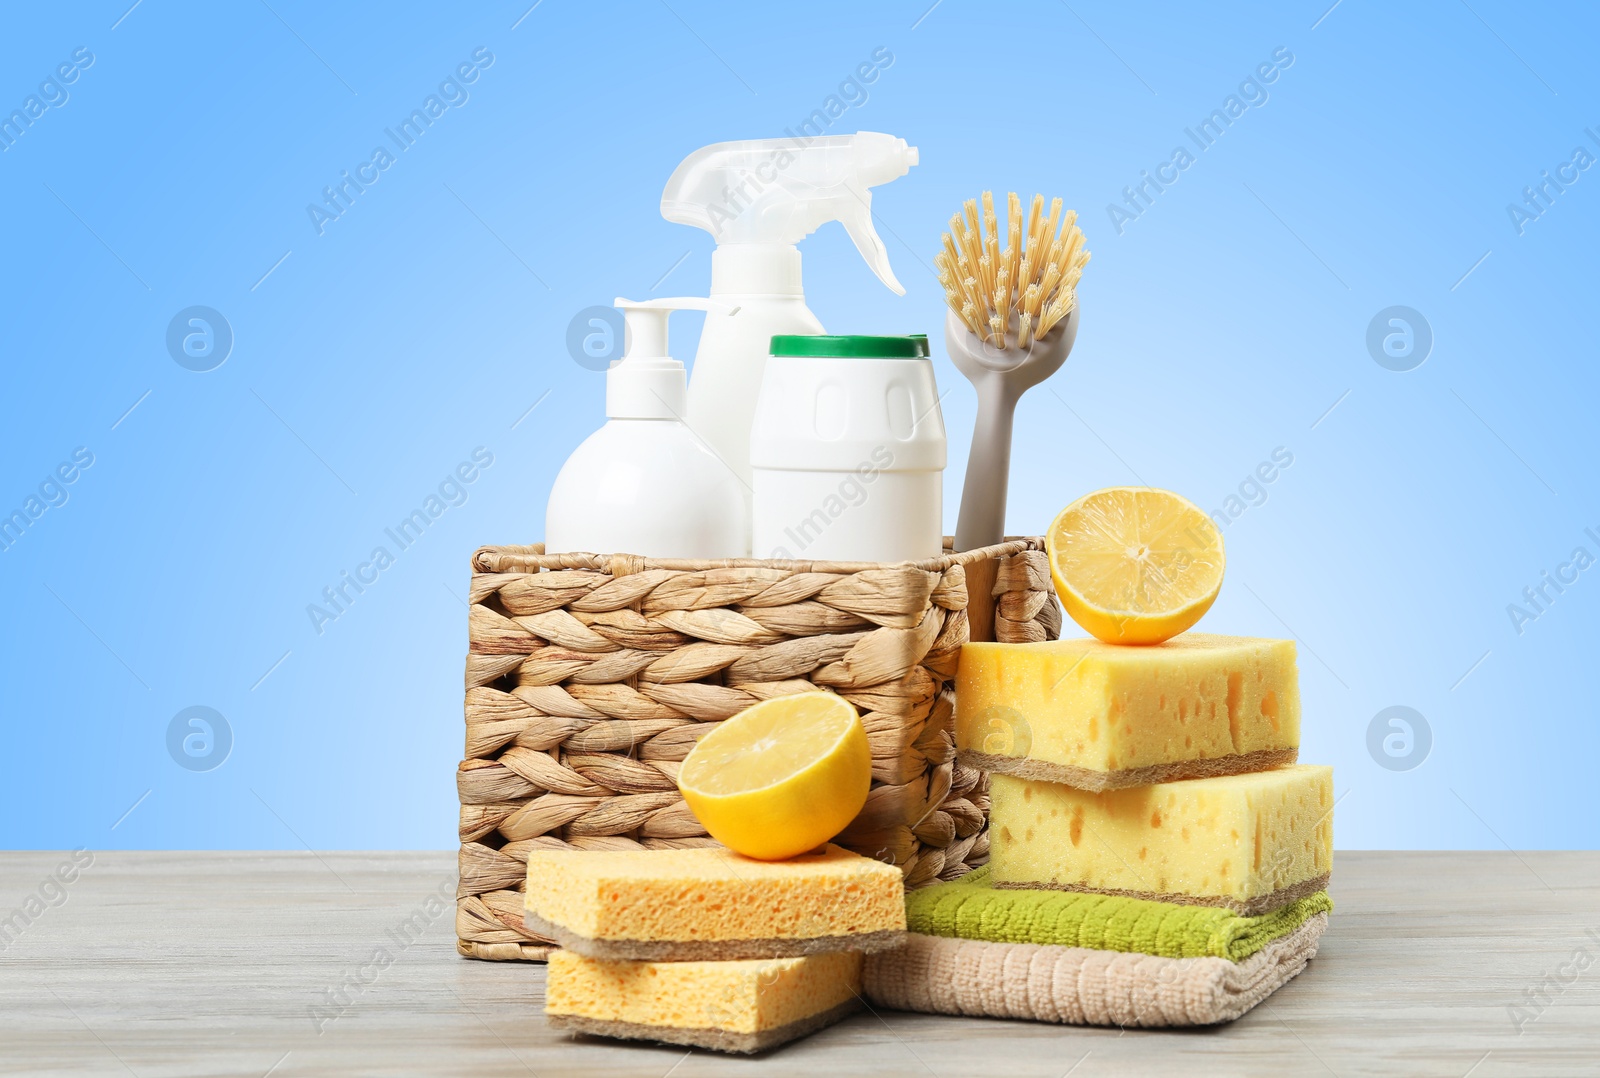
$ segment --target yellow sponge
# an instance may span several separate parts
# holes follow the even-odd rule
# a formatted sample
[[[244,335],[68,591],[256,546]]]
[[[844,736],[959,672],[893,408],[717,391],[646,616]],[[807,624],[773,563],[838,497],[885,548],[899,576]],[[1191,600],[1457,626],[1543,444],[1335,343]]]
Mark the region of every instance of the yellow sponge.
[[[1299,743],[1300,710],[1295,642],[1188,633],[1156,646],[1112,645],[1088,638],[1021,644],[971,643],[963,646],[957,679],[956,742],[964,763],[988,770],[1097,790],[1124,788],[1182,779],[1253,771],[1295,762]]]
[[[657,962],[591,959],[560,949],[549,956],[545,1011],[553,1027],[616,1038],[653,1040],[744,1053],[760,1051],[821,1029],[846,1015],[859,1006],[863,955],[849,952],[764,960]]]
[[[828,844],[821,851],[778,862],[755,861],[723,848],[617,851],[537,850],[529,853],[524,917],[529,929],[558,941],[565,949],[590,957],[669,961],[767,958],[844,950],[873,951],[900,945],[906,925],[903,879],[900,869]]]
[[[1331,767],[1298,765],[1258,773],[1171,782],[1148,787],[1093,793],[1055,784],[995,774],[991,786],[991,875],[997,887],[1042,887],[1125,895],[1170,902],[1224,906],[1249,917],[1325,888],[1331,871],[1333,788]]]

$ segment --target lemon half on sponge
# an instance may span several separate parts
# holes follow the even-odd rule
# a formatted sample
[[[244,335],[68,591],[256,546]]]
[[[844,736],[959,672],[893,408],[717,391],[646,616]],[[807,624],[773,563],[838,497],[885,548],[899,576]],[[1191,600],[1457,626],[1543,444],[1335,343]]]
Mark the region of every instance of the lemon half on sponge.
[[[854,707],[839,695],[818,691],[779,697],[751,706],[703,737],[685,758],[678,775],[678,786],[692,812],[715,840],[743,855],[763,860],[781,860],[813,850],[843,830],[864,807],[871,781],[871,756],[866,732]]]
[[[1153,488],[1118,487],[1100,490],[1078,499],[1057,516],[1046,534],[1046,547],[1056,590],[1069,616],[1093,636],[1110,644],[1158,644],[1190,628],[1208,611],[1221,588],[1225,562],[1222,535],[1213,520],[1191,502],[1172,492]]]

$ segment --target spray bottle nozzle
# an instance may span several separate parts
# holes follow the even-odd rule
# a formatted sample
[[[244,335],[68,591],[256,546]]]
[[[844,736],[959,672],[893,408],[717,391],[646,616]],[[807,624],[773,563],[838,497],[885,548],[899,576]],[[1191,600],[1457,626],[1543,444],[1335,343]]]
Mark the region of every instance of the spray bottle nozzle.
[[[919,159],[918,150],[899,138],[873,131],[850,135],[725,142],[706,147],[688,156],[671,175],[662,196],[662,213],[669,220],[705,229],[721,244],[794,244],[828,221],[839,220],[875,274],[896,294],[905,294],[889,264],[886,248],[872,225],[870,188],[903,176]]]

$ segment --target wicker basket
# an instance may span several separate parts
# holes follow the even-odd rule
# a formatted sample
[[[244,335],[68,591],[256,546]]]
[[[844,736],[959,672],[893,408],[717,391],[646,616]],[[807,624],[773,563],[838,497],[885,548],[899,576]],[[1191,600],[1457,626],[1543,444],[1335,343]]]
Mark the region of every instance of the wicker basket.
[[[762,699],[822,687],[846,696],[861,712],[873,753],[873,784],[866,807],[837,842],[903,868],[908,888],[959,876],[987,859],[987,777],[954,761],[951,688],[961,645],[970,639],[1038,640],[1056,637],[1061,621],[1040,539],[1015,539],[996,546],[917,563],[694,562],[544,553],[542,547],[485,547],[473,554],[465,705],[466,751],[457,775],[461,806],[457,931],[460,954],[483,959],[541,959],[549,945],[523,928],[522,892],[527,852],[538,848],[627,849],[713,845],[676,790],[675,771],[696,740],[723,719]],[[969,606],[969,592],[994,599]]]

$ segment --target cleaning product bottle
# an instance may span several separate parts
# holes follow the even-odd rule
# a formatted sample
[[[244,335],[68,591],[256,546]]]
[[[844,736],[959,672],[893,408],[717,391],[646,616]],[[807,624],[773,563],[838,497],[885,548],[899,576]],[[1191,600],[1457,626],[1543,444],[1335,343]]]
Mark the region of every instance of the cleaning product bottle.
[[[548,552],[632,553],[661,558],[713,559],[746,556],[750,543],[746,488],[734,472],[684,424],[686,376],[683,364],[669,356],[667,328],[671,311],[684,308],[709,310],[714,304],[703,298],[675,298],[638,302],[617,298],[614,305],[624,313],[627,331],[625,354],[606,371],[606,423],[572,453],[556,479],[547,506],[545,546]]]
[[[754,553],[759,558],[837,561],[901,562],[939,557],[942,549],[942,475],[946,462],[946,438],[927,336],[823,336],[775,335],[752,434]]]
[[[899,138],[873,131],[848,135],[727,142],[706,146],[687,157],[669,178],[661,200],[664,218],[710,231],[718,245],[712,254],[711,297],[723,305],[707,314],[688,389],[688,423],[749,486],[751,427],[773,335],[825,333],[804,301],[797,242],[830,220],[839,220],[872,270],[895,294],[905,294],[890,268],[887,252],[871,221],[870,188],[897,179],[918,162],[918,150]]]

